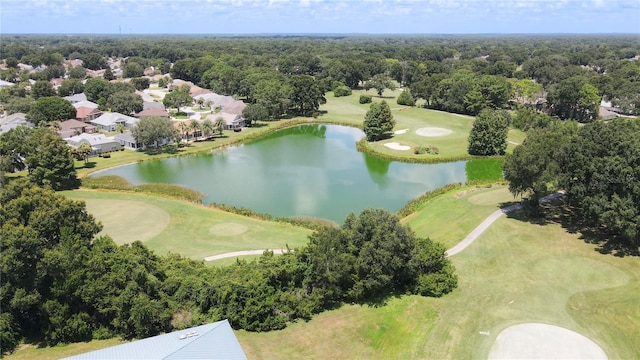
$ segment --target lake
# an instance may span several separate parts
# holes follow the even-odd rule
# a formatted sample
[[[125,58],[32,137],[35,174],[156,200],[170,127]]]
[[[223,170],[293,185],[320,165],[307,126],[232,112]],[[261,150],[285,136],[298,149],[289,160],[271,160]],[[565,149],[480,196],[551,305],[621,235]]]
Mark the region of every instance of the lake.
[[[228,148],[211,153],[143,162],[102,171],[99,175],[119,175],[135,185],[146,183],[170,183],[195,189],[205,194],[204,203],[220,203],[237,207],[245,207],[255,211],[279,217],[308,216],[329,219],[341,224],[349,212],[357,213],[366,208],[383,208],[395,213],[409,201],[429,191],[451,183],[466,182],[465,161],[436,164],[416,164],[384,160],[357,151],[355,143],[363,137],[364,133],[356,128],[335,125],[313,124],[284,129],[252,143]]]

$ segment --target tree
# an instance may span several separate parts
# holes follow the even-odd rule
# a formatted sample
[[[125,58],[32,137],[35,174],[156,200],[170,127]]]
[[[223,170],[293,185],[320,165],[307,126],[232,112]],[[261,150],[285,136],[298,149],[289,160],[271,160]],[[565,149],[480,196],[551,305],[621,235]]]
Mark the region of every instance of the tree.
[[[16,171],[21,171],[27,169],[26,159],[32,150],[27,141],[31,133],[31,129],[22,125],[0,135],[0,156],[4,159],[2,171],[12,173]]]
[[[217,131],[220,136],[222,136],[223,132],[224,129],[226,124],[225,120],[221,117],[217,117],[213,124],[214,129]]]
[[[527,133],[527,137],[522,144],[517,146],[512,153],[506,157],[503,167],[505,179],[509,181],[509,190],[514,196],[526,195],[530,198],[530,203],[537,207],[539,199],[558,188],[559,159],[564,147],[570,142],[577,131],[577,123],[554,121],[549,127],[539,128],[533,128]]]
[[[129,115],[139,112],[143,110],[143,101],[140,95],[124,91],[120,91],[112,94],[107,98],[105,105],[108,108],[112,111],[124,114]]]
[[[35,102],[34,102],[33,98],[29,97],[12,97],[4,104],[4,108],[7,112],[7,114],[22,113],[28,114],[32,107]]]
[[[325,95],[318,82],[311,75],[294,75],[289,78],[289,84],[291,87],[291,91],[289,98],[291,101],[291,106],[296,109],[297,113],[303,116],[318,111],[320,105],[326,103]]]
[[[109,81],[99,78],[90,78],[85,82],[84,92],[88,100],[94,102],[98,102],[102,98],[105,102],[108,95],[108,89],[110,85]]]
[[[148,147],[152,146],[157,148],[163,140],[171,140],[175,138],[175,130],[172,123],[169,119],[162,117],[143,117],[133,128],[131,131],[133,136],[137,142],[141,143]]]
[[[372,88],[376,90],[379,97],[382,97],[383,91],[386,89],[392,90],[392,91],[396,89],[396,85],[390,77],[386,74],[376,74],[370,80],[365,83],[364,87],[367,91]]]
[[[208,118],[203,121],[201,125],[201,129],[203,133],[203,135],[207,137],[207,138],[211,136],[215,130],[214,123]]]
[[[73,78],[63,80],[61,84],[58,89],[58,95],[63,97],[81,93],[84,91],[84,85],[80,79]]]
[[[189,128],[192,132],[194,140],[196,140],[198,133],[201,133],[201,123],[195,120],[191,120],[189,124]]]
[[[127,61],[127,62],[124,66],[123,72],[122,74],[123,78],[131,78],[140,77],[144,75],[144,69],[143,65],[133,62]]]
[[[479,113],[474,122],[469,137],[468,153],[471,155],[483,155],[487,156],[496,155],[504,155],[507,145],[507,138],[508,128],[510,121],[510,116],[505,110],[499,110],[485,109]]]
[[[73,158],[69,147],[64,140],[48,128],[37,128],[32,131],[27,139],[28,145],[32,149],[26,159],[26,163],[29,173],[29,179],[35,184],[57,190],[71,189],[78,185]]]
[[[640,123],[633,119],[615,119],[607,123],[595,122],[581,127],[571,142],[564,147],[564,151],[558,158],[559,186],[566,190],[568,198],[576,213],[589,224],[599,227],[602,231],[617,234],[621,237],[625,244],[636,251],[640,245]]]
[[[150,85],[150,81],[149,78],[143,77],[136,77],[138,78],[133,78],[132,77],[131,82],[136,89],[137,90],[141,91],[145,89],[148,89]]]
[[[93,150],[90,144],[84,141],[81,145],[76,148],[72,148],[72,153],[76,158],[78,160],[84,161],[85,164],[87,164],[88,159],[91,154],[92,154]]]
[[[97,53],[93,52],[92,53],[88,53],[81,56],[81,60],[83,61],[83,66],[88,69],[95,70],[105,69],[109,68],[106,59],[101,55]]]
[[[105,71],[103,75],[103,79],[108,81],[115,80],[116,78],[112,71],[110,67],[106,67]]]
[[[411,91],[409,88],[405,88],[400,94],[397,99],[397,104],[402,105],[411,106],[415,106],[415,100],[411,93]]]
[[[255,100],[256,104],[266,109],[268,113],[267,116],[253,120],[266,120],[267,118],[278,119],[285,113],[290,96],[293,90],[290,85],[280,80],[274,79],[265,79],[257,82],[251,89],[251,97]]]
[[[32,85],[31,89],[31,93],[32,97],[36,100],[43,97],[49,97],[57,95],[54,89],[52,85],[49,81],[43,80],[38,80]]]
[[[387,103],[384,100],[379,103],[372,103],[365,116],[363,126],[363,130],[365,133],[368,141],[376,141],[383,138],[392,130],[395,125],[395,121]]]
[[[582,76],[574,76],[561,81],[549,91],[548,99],[551,115],[555,115],[564,120],[569,119],[574,119],[580,122],[586,123],[594,121],[598,116],[598,110],[600,102],[600,97],[597,90],[594,85],[589,84],[586,78]]]
[[[69,70],[68,75],[70,79],[78,79],[82,80],[86,78],[87,74],[86,75],[86,70],[83,66],[79,65],[78,65]]]
[[[27,115],[27,118],[37,126],[42,125],[46,125],[54,121],[72,119],[76,117],[76,110],[70,102],[62,98],[55,96],[49,97],[42,97],[36,100],[30,111]]]
[[[260,120],[266,120],[269,116],[268,110],[263,106],[259,104],[248,104],[242,112],[242,117],[248,122],[249,127],[253,123]]]
[[[163,98],[163,103],[167,108],[175,107],[179,112],[181,107],[193,103],[193,98],[189,95],[188,91],[174,90],[169,93]]]

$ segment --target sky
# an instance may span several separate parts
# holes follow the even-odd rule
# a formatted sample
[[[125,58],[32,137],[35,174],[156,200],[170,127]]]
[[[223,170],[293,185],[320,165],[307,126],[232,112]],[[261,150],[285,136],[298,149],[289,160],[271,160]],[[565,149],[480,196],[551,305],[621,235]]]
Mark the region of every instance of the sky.
[[[640,0],[362,0],[99,0],[0,0],[0,34],[255,34],[517,34],[543,34],[628,33],[640,35]]]

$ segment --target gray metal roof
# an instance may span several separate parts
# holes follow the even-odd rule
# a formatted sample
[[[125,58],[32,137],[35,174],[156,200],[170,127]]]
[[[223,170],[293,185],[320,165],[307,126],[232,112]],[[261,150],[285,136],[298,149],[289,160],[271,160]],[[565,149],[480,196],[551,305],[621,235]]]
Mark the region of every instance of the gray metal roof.
[[[66,358],[68,360],[94,360],[129,359],[133,360],[142,359],[174,360],[187,359],[199,360],[204,359],[229,360],[243,360],[247,359],[227,320],[217,322],[144,339]]]

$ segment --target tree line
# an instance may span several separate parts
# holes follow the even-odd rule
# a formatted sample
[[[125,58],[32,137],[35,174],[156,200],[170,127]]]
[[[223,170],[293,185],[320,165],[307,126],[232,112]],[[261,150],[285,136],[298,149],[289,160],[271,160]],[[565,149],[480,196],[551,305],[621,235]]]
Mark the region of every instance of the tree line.
[[[532,210],[537,210],[538,199],[556,190],[565,190],[574,218],[603,233],[617,236],[621,246],[637,254],[640,246],[640,122],[636,119],[615,119],[608,122],[597,122],[581,126],[574,122],[550,121],[547,126],[535,127],[528,131],[527,136],[522,145],[516,147],[512,155],[507,155],[504,166],[505,178],[510,181],[509,188],[514,195],[528,194]]]
[[[106,62],[107,57],[126,58],[122,66],[124,78],[140,78],[145,68],[152,67],[159,73],[191,82],[220,94],[240,97],[259,109],[253,111],[272,119],[291,114],[309,115],[316,111],[327,91],[374,87],[380,96],[383,90],[394,86],[388,80],[410,89],[414,99],[423,99],[426,107],[452,112],[476,115],[485,108],[500,109],[510,108],[515,103],[528,104],[559,118],[590,122],[597,118],[600,99],[611,101],[613,106],[628,114],[639,114],[640,62],[635,60],[640,53],[637,38],[630,36],[573,36],[539,37],[535,36],[489,37],[290,37],[271,38],[267,37],[106,37],[72,38],[29,36],[8,36],[0,46],[8,68],[0,72],[0,77],[21,83],[30,77],[52,77],[64,74],[63,59],[83,59],[83,66],[92,69],[108,69]],[[16,70],[18,61],[35,66],[46,65],[45,71],[32,74]],[[76,84],[67,84],[64,92],[75,91]]]
[[[368,209],[357,215],[349,215],[341,228],[324,228],[312,234],[308,245],[281,256],[268,252],[255,261],[239,261],[234,265],[218,268],[174,254],[156,255],[140,242],[118,246],[107,236],[96,236],[103,227],[87,212],[84,204],[28,182],[15,180],[0,190],[0,271],[2,275],[0,286],[0,341],[2,353],[10,352],[23,340],[50,345],[115,337],[140,338],[227,318],[234,328],[258,331],[280,329],[299,319],[310,319],[313,315],[344,303],[383,303],[388,296],[408,293],[439,297],[453,290],[457,283],[453,267],[445,255],[443,245],[419,238],[395,216],[383,210]]]

